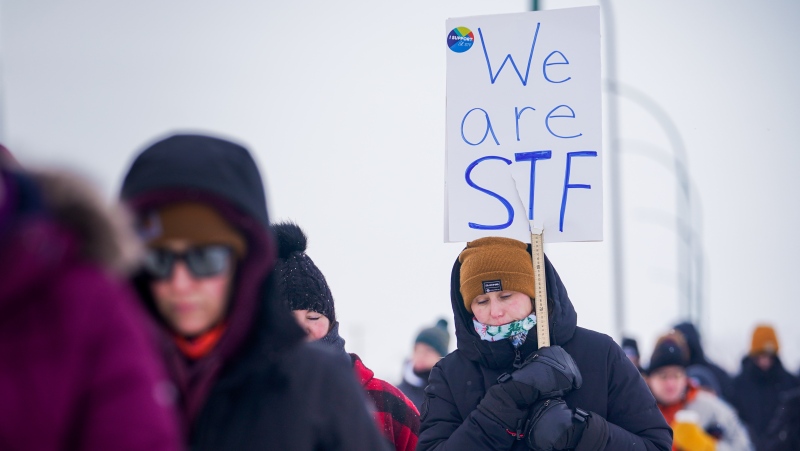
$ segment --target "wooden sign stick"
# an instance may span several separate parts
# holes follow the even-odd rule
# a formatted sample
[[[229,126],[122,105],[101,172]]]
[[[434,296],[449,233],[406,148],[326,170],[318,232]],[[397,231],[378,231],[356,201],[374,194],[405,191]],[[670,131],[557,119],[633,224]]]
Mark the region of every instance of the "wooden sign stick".
[[[539,348],[550,346],[549,319],[549,315],[547,303],[547,294],[545,278],[545,267],[543,245],[543,228],[536,228],[531,221],[531,233],[532,261],[534,274],[535,290],[535,298],[534,306],[536,317],[537,339]]]

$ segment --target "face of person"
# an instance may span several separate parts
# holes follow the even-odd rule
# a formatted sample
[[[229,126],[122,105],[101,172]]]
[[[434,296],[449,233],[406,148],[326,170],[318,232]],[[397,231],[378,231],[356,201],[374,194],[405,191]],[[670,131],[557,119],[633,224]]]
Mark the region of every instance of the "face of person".
[[[768,371],[772,366],[774,361],[772,355],[767,353],[763,353],[755,356],[754,359],[755,364],[763,371]]]
[[[189,269],[185,258],[173,260],[171,271],[167,277],[156,278],[149,284],[158,312],[172,329],[183,336],[190,337],[199,335],[215,326],[225,318],[233,270],[232,256],[227,256],[227,263],[216,266],[221,270],[214,274],[198,277]],[[191,247],[189,242],[182,240],[170,240],[158,248],[163,253],[185,254]]]
[[[422,372],[430,370],[442,357],[434,348],[424,343],[415,343],[412,359],[413,371]]]
[[[651,374],[648,378],[648,384],[656,400],[663,405],[667,406],[675,404],[681,401],[688,384],[688,379],[684,367],[672,365],[661,368]]]
[[[499,326],[523,319],[532,313],[533,309],[533,304],[531,298],[527,295],[523,293],[514,291],[498,291],[480,295],[473,300],[471,306],[473,314],[477,320],[483,324],[493,326]]]
[[[326,336],[330,328],[330,321],[324,314],[309,310],[294,310],[293,313],[300,326],[306,331],[307,337],[307,341],[316,341]]]

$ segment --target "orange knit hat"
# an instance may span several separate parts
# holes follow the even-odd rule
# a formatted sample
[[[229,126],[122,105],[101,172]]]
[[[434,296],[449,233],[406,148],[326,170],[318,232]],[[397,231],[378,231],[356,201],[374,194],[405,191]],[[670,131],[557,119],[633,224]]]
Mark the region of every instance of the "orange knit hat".
[[[466,249],[460,254],[459,259],[461,263],[460,276],[460,289],[466,309],[472,313],[471,305],[473,300],[479,295],[495,291],[516,291],[528,295],[532,300],[535,296],[533,267],[531,255],[527,251],[527,244],[513,239],[496,237],[485,237],[468,243]]]
[[[779,343],[775,331],[771,326],[765,325],[758,325],[754,331],[752,338],[752,342],[750,352],[750,356],[765,353],[777,355],[779,348]]]

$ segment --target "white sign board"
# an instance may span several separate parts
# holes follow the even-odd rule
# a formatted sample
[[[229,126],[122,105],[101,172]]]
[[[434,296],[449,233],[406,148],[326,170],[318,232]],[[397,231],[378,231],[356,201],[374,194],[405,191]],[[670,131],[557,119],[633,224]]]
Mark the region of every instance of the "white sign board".
[[[447,20],[447,80],[445,210],[445,242],[466,242],[485,236],[503,236],[530,243],[529,220],[544,228],[544,242],[585,241],[602,241],[602,165],[600,49],[600,7],[582,7],[537,12],[457,18]]]

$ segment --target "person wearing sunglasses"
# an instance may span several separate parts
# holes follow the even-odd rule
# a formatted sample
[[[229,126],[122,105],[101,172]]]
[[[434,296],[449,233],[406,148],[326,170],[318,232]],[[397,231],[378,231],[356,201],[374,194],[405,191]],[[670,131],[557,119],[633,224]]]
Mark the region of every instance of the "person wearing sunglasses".
[[[147,247],[140,272],[132,279],[146,308],[161,327],[164,354],[177,388],[184,421],[186,445],[192,450],[255,449],[370,451],[386,449],[387,445],[372,422],[365,397],[346,364],[329,353],[305,343],[305,335],[277,296],[273,274],[276,258],[276,247],[271,233],[263,183],[253,158],[244,147],[229,141],[206,135],[174,135],[153,143],[136,157],[122,184],[121,197],[135,213],[139,232]]]

